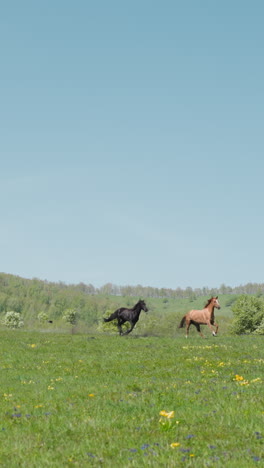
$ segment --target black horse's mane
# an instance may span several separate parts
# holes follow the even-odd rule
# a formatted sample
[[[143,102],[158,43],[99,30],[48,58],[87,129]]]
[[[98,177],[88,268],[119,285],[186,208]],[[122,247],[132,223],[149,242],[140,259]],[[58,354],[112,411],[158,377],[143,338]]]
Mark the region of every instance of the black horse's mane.
[[[144,300],[141,300],[141,299],[134,305],[133,310],[135,310],[136,309],[138,305],[144,303]]]

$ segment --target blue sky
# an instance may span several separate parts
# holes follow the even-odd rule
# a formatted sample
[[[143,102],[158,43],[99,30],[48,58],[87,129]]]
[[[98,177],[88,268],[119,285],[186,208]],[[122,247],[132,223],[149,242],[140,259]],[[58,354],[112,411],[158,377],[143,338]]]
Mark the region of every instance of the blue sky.
[[[138,285],[169,288],[235,286],[249,282],[263,282],[263,248],[264,230],[263,203],[264,145],[263,141],[264,103],[263,25],[264,5],[262,1],[176,1],[136,0],[132,2],[120,0],[94,2],[81,0],[75,2],[58,0],[43,2],[13,0],[1,5],[0,26],[1,72],[0,77],[0,143],[1,165],[0,178],[1,224],[0,235],[1,271],[25,277],[72,283],[91,283],[97,287],[109,282],[119,285]]]

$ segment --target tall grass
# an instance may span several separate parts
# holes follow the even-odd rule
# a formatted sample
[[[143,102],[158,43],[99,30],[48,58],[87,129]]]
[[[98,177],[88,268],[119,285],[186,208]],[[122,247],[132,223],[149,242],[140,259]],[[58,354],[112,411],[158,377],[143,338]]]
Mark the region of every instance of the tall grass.
[[[264,366],[262,337],[223,337],[202,339],[194,334],[187,340],[181,335],[175,338],[155,337],[85,335],[34,333],[8,330],[0,333],[1,347],[0,399],[1,403],[0,438],[0,465],[12,467],[59,467],[66,466],[145,467],[208,466],[249,467],[264,463],[263,441],[264,437],[263,370]]]

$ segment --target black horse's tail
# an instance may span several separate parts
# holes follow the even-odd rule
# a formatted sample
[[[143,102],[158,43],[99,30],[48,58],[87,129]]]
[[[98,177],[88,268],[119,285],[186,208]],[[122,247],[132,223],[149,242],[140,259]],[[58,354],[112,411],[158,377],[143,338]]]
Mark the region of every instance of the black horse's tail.
[[[116,310],[115,312],[111,314],[108,318],[104,318],[104,322],[109,322],[115,319],[117,319],[119,310]]]
[[[178,328],[183,328],[186,318],[186,316],[183,316],[183,317],[180,323]]]

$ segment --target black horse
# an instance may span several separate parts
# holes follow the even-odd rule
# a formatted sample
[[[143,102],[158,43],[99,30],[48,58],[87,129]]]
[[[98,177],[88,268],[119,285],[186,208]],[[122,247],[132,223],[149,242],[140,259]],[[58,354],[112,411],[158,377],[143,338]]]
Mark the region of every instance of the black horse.
[[[132,309],[125,308],[121,308],[117,309],[114,313],[109,316],[109,318],[104,318],[104,322],[109,322],[115,319],[117,319],[117,325],[119,332],[120,335],[126,335],[130,333],[133,329],[136,323],[138,322],[141,310],[148,311],[148,309],[144,301],[145,300],[139,300]],[[123,333],[122,329],[122,325],[126,322],[130,322],[131,328],[127,330],[127,331]]]

